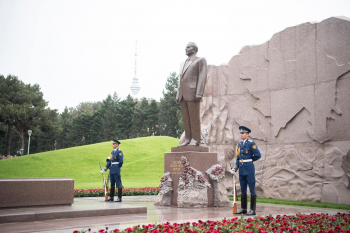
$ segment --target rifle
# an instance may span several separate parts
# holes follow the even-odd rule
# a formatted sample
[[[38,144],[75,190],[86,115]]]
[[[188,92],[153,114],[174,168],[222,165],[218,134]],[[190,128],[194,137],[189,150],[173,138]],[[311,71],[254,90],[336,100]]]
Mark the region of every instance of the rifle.
[[[235,176],[233,175],[234,173],[232,172],[234,172],[230,161],[231,172],[233,176],[232,184],[233,188],[232,195],[233,193],[233,213],[234,215],[237,211],[237,194],[236,189]]]
[[[102,173],[103,180],[105,193],[105,200],[108,200],[107,185],[105,179],[104,173]],[[99,162],[100,168],[100,170],[102,170],[101,165]]]

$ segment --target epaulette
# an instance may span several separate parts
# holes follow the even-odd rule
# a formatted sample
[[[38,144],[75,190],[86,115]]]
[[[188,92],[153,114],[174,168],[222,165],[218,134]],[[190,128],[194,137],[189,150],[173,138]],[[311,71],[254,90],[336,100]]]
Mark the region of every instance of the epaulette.
[[[253,141],[248,139],[249,142],[253,142]]]

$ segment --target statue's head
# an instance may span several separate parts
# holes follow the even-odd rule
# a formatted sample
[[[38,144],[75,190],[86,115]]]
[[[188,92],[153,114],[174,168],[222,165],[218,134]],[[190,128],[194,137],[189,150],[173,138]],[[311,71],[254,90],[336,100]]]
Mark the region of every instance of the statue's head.
[[[187,56],[191,56],[193,54],[198,52],[198,48],[197,44],[193,42],[189,42],[187,45],[185,51],[186,49],[186,54]]]

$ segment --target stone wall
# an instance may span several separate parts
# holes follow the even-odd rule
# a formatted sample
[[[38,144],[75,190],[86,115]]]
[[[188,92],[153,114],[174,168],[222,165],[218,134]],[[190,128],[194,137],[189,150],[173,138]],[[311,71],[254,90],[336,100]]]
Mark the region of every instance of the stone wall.
[[[251,137],[257,144],[262,154],[262,159],[255,163],[257,193],[258,197],[350,204],[350,155],[346,155],[350,148],[350,19],[345,17],[333,17],[318,23],[307,23],[288,28],[272,36],[270,40],[263,44],[255,46],[246,46],[226,64],[218,66],[209,65],[207,83],[201,108],[202,128],[207,129],[209,134],[208,143],[211,152],[218,152],[218,161],[229,171],[229,161],[235,162],[236,156],[234,148],[240,139],[238,128],[240,124],[252,129]],[[231,187],[232,175],[226,173],[226,187]]]

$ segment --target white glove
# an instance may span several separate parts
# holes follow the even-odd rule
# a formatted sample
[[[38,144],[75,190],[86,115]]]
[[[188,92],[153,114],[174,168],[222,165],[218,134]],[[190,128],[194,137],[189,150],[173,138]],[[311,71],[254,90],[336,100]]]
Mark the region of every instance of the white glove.
[[[234,167],[230,169],[230,173],[233,174],[235,173],[233,172],[237,172],[238,168],[236,165]]]
[[[101,169],[101,170],[102,175],[105,171],[104,169]]]

